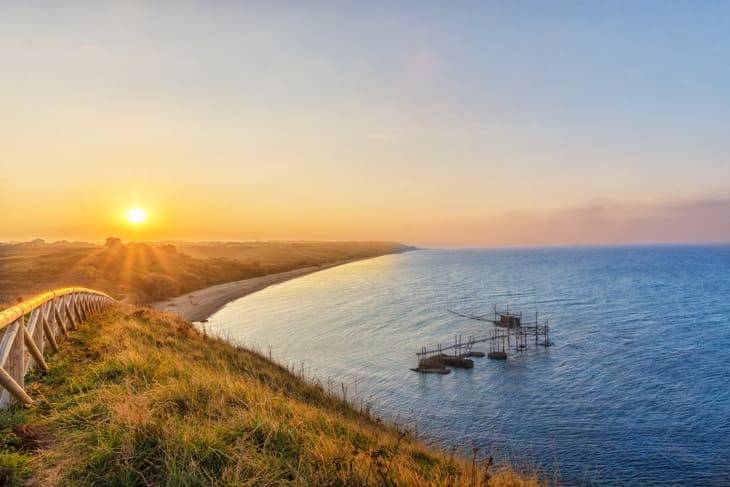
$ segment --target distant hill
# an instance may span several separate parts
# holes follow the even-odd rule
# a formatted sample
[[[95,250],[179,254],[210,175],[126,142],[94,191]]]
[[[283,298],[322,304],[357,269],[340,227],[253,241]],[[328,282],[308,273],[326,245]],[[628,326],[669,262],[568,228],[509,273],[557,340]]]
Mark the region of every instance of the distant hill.
[[[9,304],[50,288],[72,285],[86,286],[105,291],[117,298],[136,303],[143,303],[164,299],[216,284],[348,259],[371,257],[411,249],[405,245],[389,242],[263,242],[241,243],[123,243],[117,239],[108,239],[106,245],[77,242],[62,242],[46,243],[41,240],[0,246],[0,303]]]

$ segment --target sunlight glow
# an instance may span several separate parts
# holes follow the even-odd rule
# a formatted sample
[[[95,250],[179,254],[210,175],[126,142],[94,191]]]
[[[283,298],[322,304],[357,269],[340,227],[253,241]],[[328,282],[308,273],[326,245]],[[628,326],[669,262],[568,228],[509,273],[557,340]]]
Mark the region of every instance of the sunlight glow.
[[[147,214],[143,209],[139,208],[133,208],[127,211],[126,217],[129,222],[133,224],[140,224],[144,222],[147,218]]]

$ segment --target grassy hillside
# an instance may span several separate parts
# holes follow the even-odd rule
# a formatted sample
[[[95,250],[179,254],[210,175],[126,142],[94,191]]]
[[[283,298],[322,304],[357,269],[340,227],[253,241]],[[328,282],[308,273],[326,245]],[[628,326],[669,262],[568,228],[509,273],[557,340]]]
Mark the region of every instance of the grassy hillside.
[[[339,260],[362,256],[368,256],[374,253],[387,252],[401,249],[402,245],[392,242],[264,242],[200,243],[172,242],[181,252],[199,258],[219,258],[244,262],[257,262],[265,269],[279,269],[286,270],[305,264],[317,264],[334,260]]]
[[[403,246],[393,243],[266,242],[262,243],[152,244],[134,244],[107,246],[84,244],[47,244],[35,242],[31,244],[0,245],[0,303],[8,304],[55,287],[78,285],[106,291],[115,297],[137,303],[156,301],[193,291],[207,286],[346,259],[377,256],[402,250]]]
[[[353,408],[314,385],[310,385],[257,354],[202,335],[181,319],[154,311],[122,306],[80,326],[62,346],[62,352],[50,357],[51,372],[31,378],[30,387],[37,404],[29,409],[16,408],[0,413],[0,483],[44,485],[141,485],[239,485],[366,486],[397,485],[412,486],[447,485],[534,486],[537,481],[494,466],[485,469],[483,460],[462,460],[427,448]]]

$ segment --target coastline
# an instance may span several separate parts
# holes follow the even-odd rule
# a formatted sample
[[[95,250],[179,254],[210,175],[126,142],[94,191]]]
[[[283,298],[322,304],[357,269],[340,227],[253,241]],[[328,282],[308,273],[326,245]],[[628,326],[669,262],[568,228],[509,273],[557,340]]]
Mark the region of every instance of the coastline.
[[[149,306],[162,311],[175,313],[189,321],[205,321],[211,316],[230,302],[266,288],[272,285],[281,283],[316,272],[359,261],[392,254],[383,254],[367,257],[341,260],[315,266],[305,267],[278,273],[215,285],[165,300],[153,303]]]

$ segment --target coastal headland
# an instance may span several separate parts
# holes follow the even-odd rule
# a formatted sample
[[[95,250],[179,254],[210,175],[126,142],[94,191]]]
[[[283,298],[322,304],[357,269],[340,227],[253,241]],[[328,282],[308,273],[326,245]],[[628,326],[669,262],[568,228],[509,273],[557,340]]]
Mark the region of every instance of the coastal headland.
[[[179,309],[171,309],[192,320],[204,319],[226,302],[275,283],[351,261],[411,250],[412,247],[393,242],[197,242],[174,241],[154,242],[124,242],[111,236],[103,243],[73,242],[64,241],[48,242],[38,239],[27,242],[0,242],[0,309],[49,289],[72,286],[80,286],[104,291],[119,300],[132,304],[148,304],[166,301],[181,296],[185,298],[173,302]],[[203,306],[191,314],[190,300]]]

